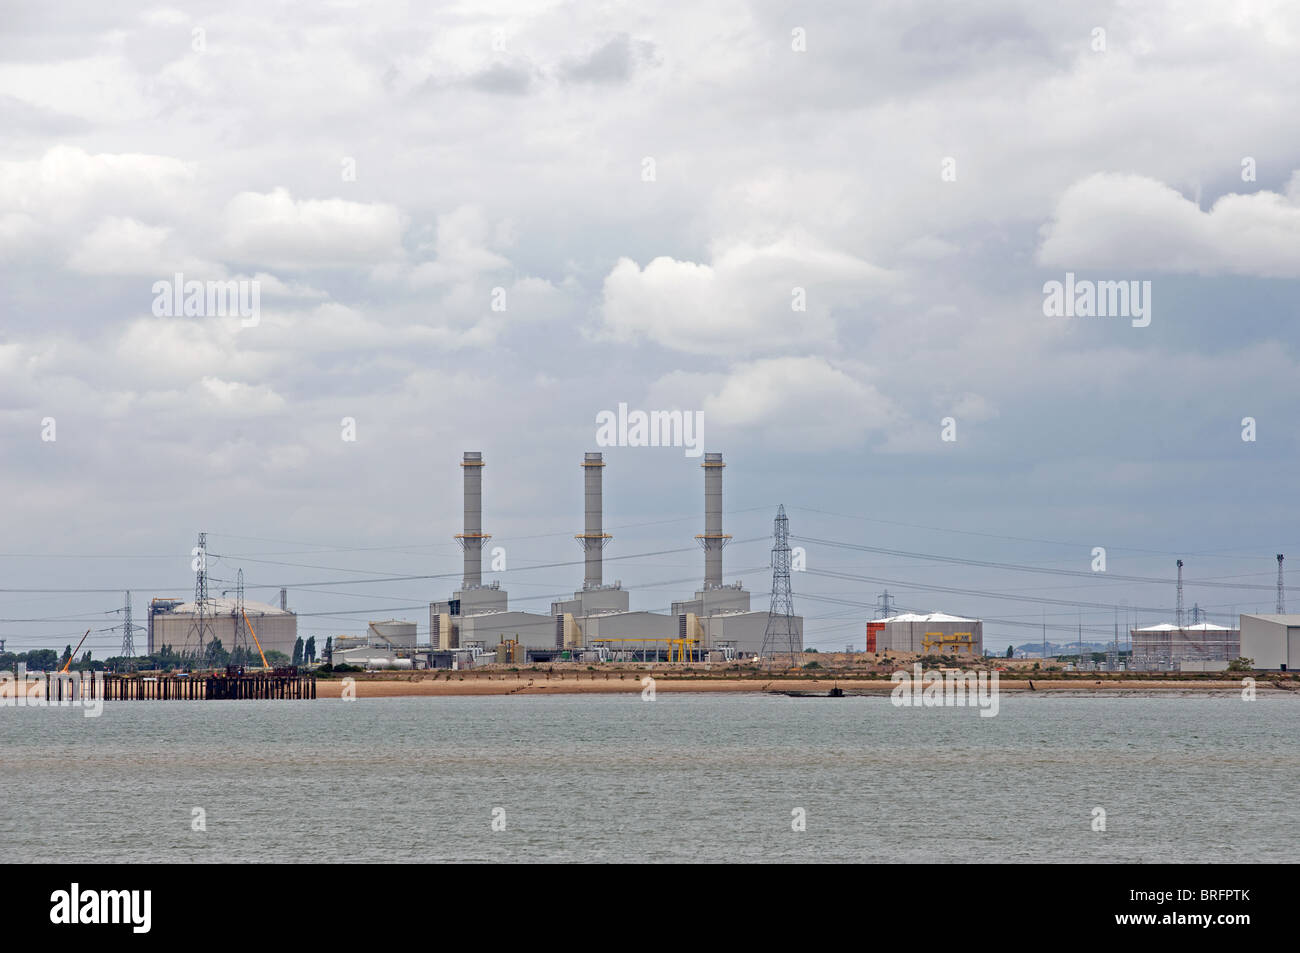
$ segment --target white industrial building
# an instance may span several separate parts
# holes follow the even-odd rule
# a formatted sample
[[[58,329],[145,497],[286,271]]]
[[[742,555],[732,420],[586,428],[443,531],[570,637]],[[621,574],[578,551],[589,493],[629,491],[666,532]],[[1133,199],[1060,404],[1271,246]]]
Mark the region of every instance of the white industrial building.
[[[1241,654],[1241,630],[1204,622],[1187,626],[1165,623],[1130,629],[1132,647],[1131,668],[1140,671],[1211,671],[1225,669],[1230,662]]]
[[[1294,671],[1300,668],[1300,614],[1241,614],[1240,619],[1240,656],[1253,660],[1253,666],[1260,669]]]
[[[983,654],[983,633],[981,620],[957,616],[939,612],[926,613],[905,613],[867,623],[868,651],[914,652],[925,655],[961,654],[979,656]]]

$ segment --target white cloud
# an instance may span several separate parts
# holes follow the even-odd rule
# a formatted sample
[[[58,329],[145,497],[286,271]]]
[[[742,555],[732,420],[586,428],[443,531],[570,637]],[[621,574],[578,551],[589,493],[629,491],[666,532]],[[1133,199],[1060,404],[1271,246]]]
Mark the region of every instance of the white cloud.
[[[215,409],[223,413],[255,416],[279,411],[285,407],[285,400],[268,386],[235,381],[229,381],[216,377],[203,377],[197,391],[206,397],[209,409]]]
[[[651,386],[648,396],[652,408],[703,410],[708,440],[716,440],[720,435],[763,442],[770,433],[786,433],[803,448],[824,449],[862,441],[868,434],[885,430],[901,419],[898,409],[870,382],[817,356],[767,358],[739,364],[725,373],[673,372]]]
[[[196,180],[192,165],[169,156],[134,153],[90,153],[78,147],[60,145],[49,148],[38,160],[0,161],[0,211],[21,211],[46,224],[76,223],[97,215],[118,213],[148,220],[173,211],[185,201]]]
[[[431,287],[470,283],[483,276],[509,267],[509,260],[490,247],[511,231],[508,223],[494,231],[482,209],[474,206],[462,206],[449,213],[439,216],[432,250],[435,256],[434,260],[422,263],[411,270],[410,281],[416,287]]]
[[[1300,277],[1300,172],[1293,174],[1285,195],[1269,191],[1224,195],[1205,211],[1170,187],[1149,177],[1125,174],[1094,174],[1071,186],[1059,199],[1052,222],[1045,226],[1037,258],[1040,264],[1072,269],[1103,268],[1137,271],[1248,275],[1262,277]]]
[[[186,272],[192,275],[202,274],[205,280],[224,278],[225,270],[222,266],[188,256],[173,246],[171,228],[148,225],[128,217],[107,217],[78,242],[67,262],[67,267],[86,274],[105,275],[169,276],[177,272]]]
[[[604,330],[617,341],[645,337],[669,349],[702,354],[750,354],[782,349],[799,343],[829,344],[835,338],[834,308],[857,300],[887,282],[887,272],[851,255],[792,238],[761,247],[741,243],[719,253],[711,265],[677,260],[665,255],[654,259],[643,269],[630,259],[622,257],[604,280],[602,316]],[[796,289],[801,289],[806,310],[795,311]]]
[[[275,188],[271,193],[243,192],[231,199],[224,210],[224,245],[231,257],[265,266],[291,269],[363,264],[390,261],[402,256],[401,239],[407,219],[395,206],[384,203],[363,203],[340,199],[294,199],[286,188]]]

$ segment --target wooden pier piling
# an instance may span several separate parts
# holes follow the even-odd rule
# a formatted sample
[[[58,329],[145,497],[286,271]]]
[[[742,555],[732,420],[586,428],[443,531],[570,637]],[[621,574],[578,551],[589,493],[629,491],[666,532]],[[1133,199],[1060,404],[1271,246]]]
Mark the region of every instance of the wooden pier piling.
[[[207,673],[185,675],[166,674],[154,676],[103,674],[102,678],[80,677],[80,673],[30,673],[44,680],[44,695],[51,703],[71,703],[75,701],[101,699],[106,701],[201,700],[303,700],[316,698],[316,675],[288,670],[271,672]]]

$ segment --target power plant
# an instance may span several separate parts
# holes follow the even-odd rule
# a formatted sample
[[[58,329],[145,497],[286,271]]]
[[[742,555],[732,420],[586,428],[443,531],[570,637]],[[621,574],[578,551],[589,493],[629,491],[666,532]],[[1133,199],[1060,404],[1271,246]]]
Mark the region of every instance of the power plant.
[[[528,662],[580,657],[700,660],[755,656],[761,652],[770,612],[750,610],[750,596],[741,583],[723,584],[723,550],[730,536],[723,532],[723,461],[721,453],[704,454],[704,532],[696,537],[704,553],[704,580],[692,598],[673,603],[668,613],[630,609],[630,594],[617,582],[604,582],[603,554],[613,537],[604,531],[603,502],[605,461],[601,452],[587,452],[582,460],[583,526],[576,538],[584,554],[582,586],[568,599],[552,602],[550,614],[510,610],[507,593],[497,582],[483,583],[483,543],[491,537],[483,531],[483,476],[486,465],[480,452],[465,452],[461,465],[464,471],[464,531],[456,536],[464,551],[463,585],[447,599],[430,603],[429,664],[445,665],[453,653],[489,653],[504,644],[516,645]],[[787,642],[802,650],[803,619],[788,612],[784,617],[784,628],[794,634]]]
[[[371,622],[365,635],[335,635],[329,661],[372,668],[463,668],[491,661],[519,664],[556,661],[720,661],[802,655],[805,621],[792,610],[790,532],[784,506],[779,507],[773,525],[771,602],[766,610],[751,608],[751,595],[740,581],[724,582],[724,552],[732,538],[725,530],[723,504],[725,463],[720,452],[703,453],[703,524],[695,539],[704,556],[699,589],[663,609],[631,609],[631,595],[619,580],[606,582],[603,555],[614,539],[605,527],[604,500],[607,463],[602,452],[585,452],[581,461],[582,523],[574,538],[583,554],[581,584],[570,597],[551,602],[549,613],[514,609],[499,581],[485,581],[483,560],[492,534],[485,532],[484,508],[486,463],[481,452],[467,451],[462,456],[463,506],[461,532],[453,534],[463,553],[462,583],[447,598],[429,603],[429,638],[419,639],[415,622],[397,619]],[[1192,607],[1190,624],[1184,619],[1183,560],[1177,560],[1174,621],[1129,628],[1131,654],[1121,659],[1118,614],[1115,638],[1104,663],[1082,658],[1081,625],[1078,666],[1082,669],[1220,672],[1244,654],[1266,668],[1294,669],[1300,644],[1300,616],[1286,616],[1282,557],[1279,553],[1275,614],[1243,616],[1240,628],[1209,623],[1197,604]],[[206,644],[218,639],[229,650],[248,647],[249,637],[260,638],[257,649],[293,654],[297,640],[297,616],[288,610],[283,588],[279,607],[244,599],[241,569],[234,599],[207,595],[206,534],[199,534],[195,600],[154,599],[149,608],[147,650],[152,655],[167,645],[185,655],[201,655]],[[866,652],[978,657],[984,655],[983,620],[940,612],[898,612],[886,591],[877,618],[866,623]],[[131,625],[128,593],[124,614],[124,644],[129,644]]]

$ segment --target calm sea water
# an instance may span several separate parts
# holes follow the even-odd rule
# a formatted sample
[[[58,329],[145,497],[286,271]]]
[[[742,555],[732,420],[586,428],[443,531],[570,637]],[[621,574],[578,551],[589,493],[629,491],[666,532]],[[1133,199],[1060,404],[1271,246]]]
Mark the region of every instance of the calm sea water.
[[[421,698],[302,702],[110,703],[99,719],[85,719],[79,711],[0,708],[0,861],[551,861],[1299,861],[1300,698],[1078,698],[1003,696],[1000,715],[981,719],[975,709],[898,709],[885,698],[814,699],[661,693],[653,703],[631,696]],[[1106,832],[1091,830],[1094,807],[1106,810]],[[195,806],[206,811],[206,832],[190,829]],[[795,808],[806,811],[806,831],[790,829]],[[492,831],[493,808],[504,808],[505,831]]]

